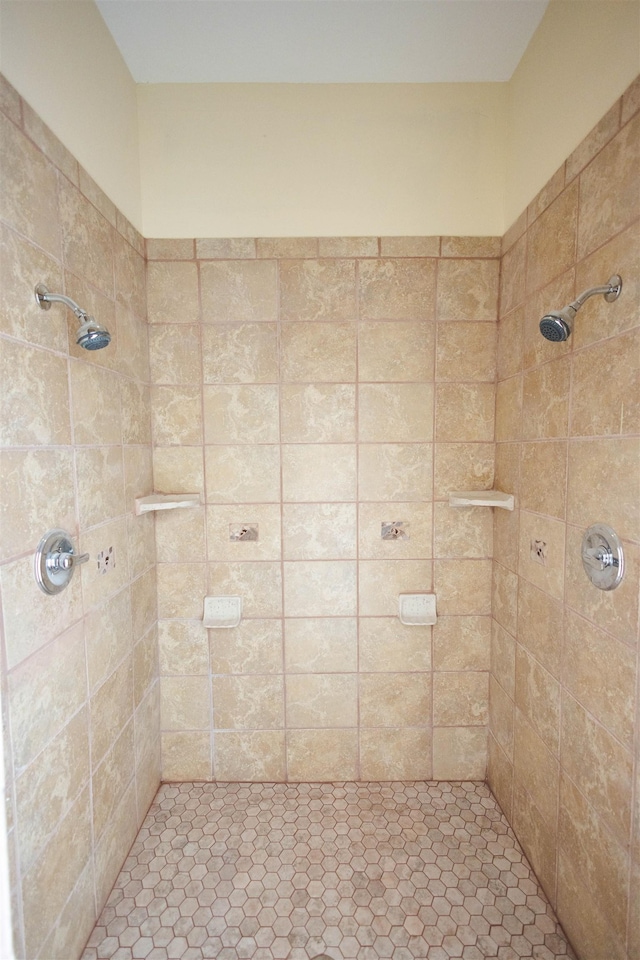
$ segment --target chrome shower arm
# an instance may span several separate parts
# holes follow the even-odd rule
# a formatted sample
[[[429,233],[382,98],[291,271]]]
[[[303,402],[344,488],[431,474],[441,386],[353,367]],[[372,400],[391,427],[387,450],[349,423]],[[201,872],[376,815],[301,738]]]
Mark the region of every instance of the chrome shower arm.
[[[78,319],[83,320],[87,319],[88,315],[77,303],[67,296],[60,294],[53,294],[48,291],[44,284],[38,284],[35,289],[36,300],[43,309],[49,309],[51,302],[60,302],[68,306],[74,313]]]
[[[622,285],[622,281],[619,275],[613,275],[606,285],[597,286],[589,289],[576,298],[570,305],[576,311],[581,307],[586,300],[595,295],[603,294],[608,302],[613,302],[619,295]]]

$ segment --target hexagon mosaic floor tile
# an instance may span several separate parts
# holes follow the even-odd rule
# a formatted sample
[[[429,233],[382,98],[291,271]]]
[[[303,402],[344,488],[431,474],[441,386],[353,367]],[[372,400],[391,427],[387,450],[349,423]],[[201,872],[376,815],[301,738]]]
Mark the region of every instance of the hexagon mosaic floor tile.
[[[485,783],[406,783],[264,784],[187,783],[162,785],[85,949],[82,960],[170,960],[242,960],[375,960],[436,960],[497,958],[501,960],[575,960],[575,956],[511,830]]]

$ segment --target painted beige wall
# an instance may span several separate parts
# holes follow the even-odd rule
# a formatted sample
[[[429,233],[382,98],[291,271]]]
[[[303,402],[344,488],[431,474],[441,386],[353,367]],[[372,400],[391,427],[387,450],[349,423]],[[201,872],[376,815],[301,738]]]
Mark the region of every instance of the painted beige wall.
[[[140,177],[136,86],[93,0],[0,0],[0,70],[42,119],[74,155],[116,205],[137,228],[141,228]]]
[[[640,2],[633,0],[552,0],[508,86],[505,228],[509,227],[557,169],[640,72]]]
[[[397,84],[353,85],[247,84],[184,85],[143,85],[138,88],[143,189],[143,230],[147,236],[249,236],[497,234],[502,224],[505,88],[500,84]]]

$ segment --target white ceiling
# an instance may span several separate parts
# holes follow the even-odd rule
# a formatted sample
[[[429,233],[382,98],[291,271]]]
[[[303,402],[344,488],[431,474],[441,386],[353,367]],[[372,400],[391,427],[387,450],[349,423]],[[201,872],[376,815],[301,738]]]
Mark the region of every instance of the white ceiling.
[[[545,11],[548,0],[97,0],[97,5],[136,82],[145,83],[229,82],[380,83],[400,82],[413,83],[504,81],[509,80]]]

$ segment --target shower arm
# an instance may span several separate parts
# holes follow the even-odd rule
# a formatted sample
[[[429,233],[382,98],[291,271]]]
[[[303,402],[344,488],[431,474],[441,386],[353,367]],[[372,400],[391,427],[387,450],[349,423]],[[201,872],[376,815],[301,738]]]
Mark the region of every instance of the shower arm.
[[[88,319],[89,315],[76,303],[72,299],[61,294],[51,294],[43,284],[39,284],[35,289],[36,300],[43,309],[49,309],[52,302],[60,302],[68,306],[74,313],[79,320],[84,321]]]
[[[610,278],[608,284],[594,287],[587,290],[568,305],[576,311],[583,305],[586,300],[595,295],[603,294],[608,303],[614,301],[619,295],[622,283],[621,279],[617,274]]]

